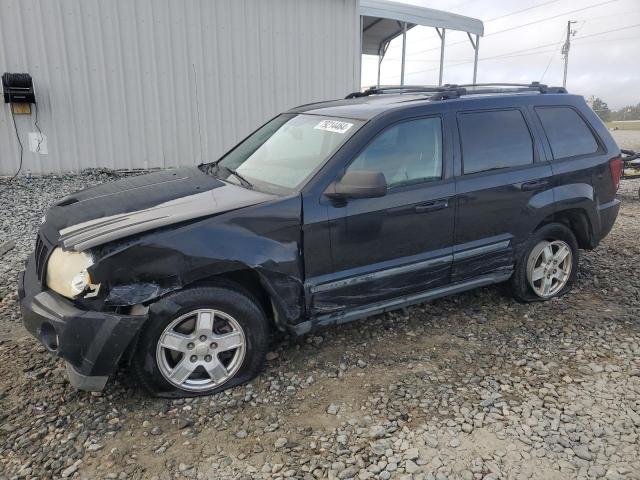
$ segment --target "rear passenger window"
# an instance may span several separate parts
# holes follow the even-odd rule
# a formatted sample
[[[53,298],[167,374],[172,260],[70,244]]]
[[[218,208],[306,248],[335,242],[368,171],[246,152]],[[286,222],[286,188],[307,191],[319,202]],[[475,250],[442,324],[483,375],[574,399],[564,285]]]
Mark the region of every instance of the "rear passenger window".
[[[531,136],[522,114],[519,110],[493,111],[465,113],[459,114],[458,119],[461,141],[463,168],[463,173],[467,174],[496,169],[525,165],[533,163],[533,144]]]
[[[536,110],[548,139],[551,147],[554,159],[560,159],[593,153],[598,150],[598,144],[589,128],[574,109],[567,107],[537,107]]]

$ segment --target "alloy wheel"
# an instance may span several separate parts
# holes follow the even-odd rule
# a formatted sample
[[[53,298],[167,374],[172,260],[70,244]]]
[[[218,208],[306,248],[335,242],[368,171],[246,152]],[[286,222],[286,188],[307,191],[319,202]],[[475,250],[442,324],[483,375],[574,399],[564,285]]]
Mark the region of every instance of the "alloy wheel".
[[[534,292],[541,298],[549,298],[557,294],[562,290],[569,280],[572,272],[573,264],[573,255],[570,246],[565,242],[561,240],[548,241],[544,240],[537,244],[530,253],[527,265],[527,279]]]
[[[246,350],[246,338],[242,327],[230,314],[214,309],[198,309],[183,315],[170,322],[159,337],[156,350],[156,359],[160,372],[169,383],[184,390],[200,392],[210,390],[223,384],[235,375],[242,364]]]

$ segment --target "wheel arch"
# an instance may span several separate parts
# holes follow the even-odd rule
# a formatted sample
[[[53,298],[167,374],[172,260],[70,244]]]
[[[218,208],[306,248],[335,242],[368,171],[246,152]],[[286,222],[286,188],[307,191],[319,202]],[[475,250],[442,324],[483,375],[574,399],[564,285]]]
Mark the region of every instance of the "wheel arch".
[[[287,329],[278,299],[272,289],[268,287],[264,280],[256,270],[247,267],[241,269],[228,271],[205,277],[191,284],[185,286],[184,288],[188,288],[211,284],[220,284],[238,288],[241,291],[245,291],[257,301],[268,319],[271,328],[283,331]]]
[[[264,312],[271,330],[288,331],[288,326],[284,320],[282,310],[278,305],[277,297],[273,291],[265,286],[264,281],[256,271],[247,267],[239,269],[228,271],[203,277],[193,282],[184,285],[180,288],[165,293],[143,304],[136,304],[128,307],[131,312],[135,310],[143,310],[147,313],[151,304],[158,301],[163,297],[177,291],[206,286],[227,287],[247,294],[256,301]],[[130,365],[137,345],[140,334],[145,326],[149,322],[153,321],[149,315],[145,322],[140,327],[126,349],[120,360],[121,365]]]
[[[589,249],[593,248],[593,228],[588,214],[586,210],[582,208],[570,208],[557,211],[550,214],[541,221],[533,230],[534,233],[544,226],[553,223],[559,223],[564,225],[571,230],[576,238],[579,247],[583,249]]]

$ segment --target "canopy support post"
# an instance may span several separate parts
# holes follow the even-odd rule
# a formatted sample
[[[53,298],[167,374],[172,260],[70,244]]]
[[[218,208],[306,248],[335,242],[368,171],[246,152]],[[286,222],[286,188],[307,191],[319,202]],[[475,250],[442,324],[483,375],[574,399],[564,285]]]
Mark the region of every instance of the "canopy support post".
[[[384,58],[386,54],[386,52],[389,46],[389,42],[388,40],[384,40],[379,46],[378,51],[378,63],[377,82],[377,86],[379,89],[381,82],[381,65]]]
[[[439,81],[438,86],[442,86],[443,76],[444,54],[446,29],[444,28],[441,29],[436,26],[436,30],[441,40],[440,58],[439,73]]]
[[[360,34],[359,38],[360,42],[359,64],[360,68],[359,77],[358,90],[362,88],[363,54],[363,45],[364,31],[363,27],[364,23],[363,16],[360,15],[359,18]]]
[[[478,34],[475,35],[475,43],[470,33],[468,31],[467,34],[471,43],[471,44],[474,49],[474,59],[473,80],[472,84],[476,84],[477,80],[477,67],[478,63],[479,43],[479,38],[480,38]]]
[[[407,23],[403,21],[402,26],[402,50],[401,73],[401,80],[400,85],[404,87],[405,67],[406,45],[406,43]]]

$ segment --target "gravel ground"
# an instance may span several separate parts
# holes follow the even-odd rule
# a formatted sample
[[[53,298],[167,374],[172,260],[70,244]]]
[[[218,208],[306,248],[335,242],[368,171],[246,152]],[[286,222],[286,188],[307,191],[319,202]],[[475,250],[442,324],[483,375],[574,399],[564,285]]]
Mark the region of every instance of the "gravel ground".
[[[97,172],[16,180],[3,192],[0,202],[2,232],[17,245],[0,259],[0,478],[159,478],[246,479],[257,478],[418,479],[579,478],[640,479],[640,275],[640,217],[639,182],[624,182],[620,195],[624,205],[612,234],[593,252],[583,252],[576,288],[561,300],[522,306],[503,294],[499,287],[484,288],[395,313],[379,316],[297,339],[285,338],[273,345],[265,371],[250,384],[213,397],[177,401],[149,399],[121,372],[101,395],[74,391],[66,382],[62,362],[49,356],[20,326],[14,290],[16,274],[33,243],[39,220],[47,204],[69,192],[116,177],[113,173]]]

